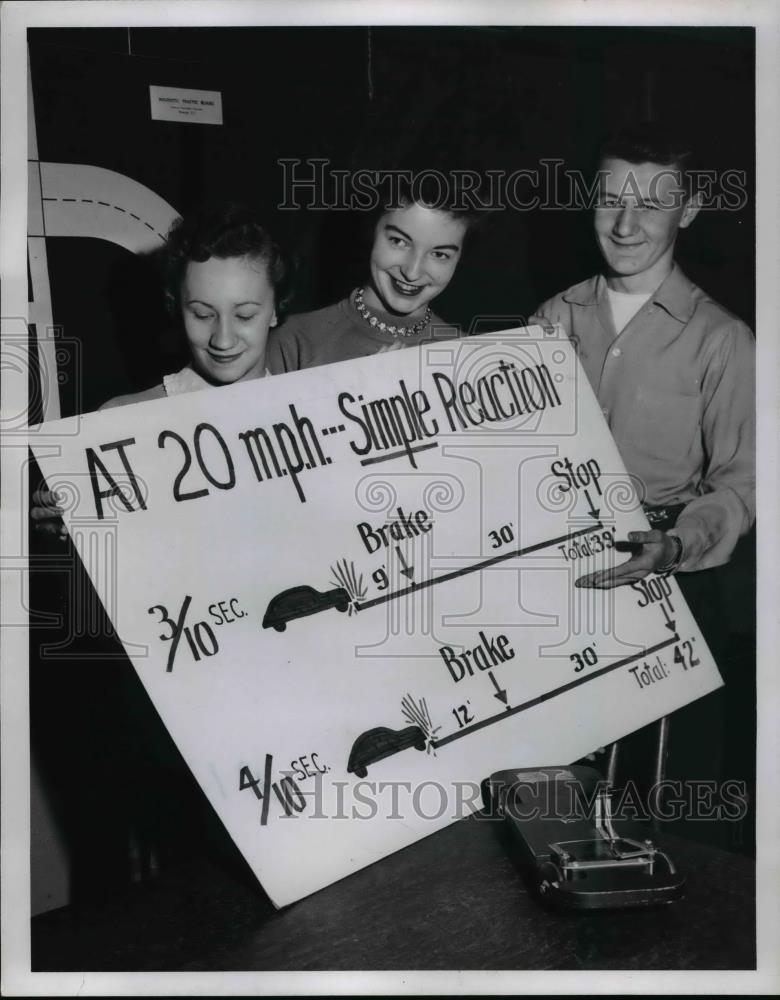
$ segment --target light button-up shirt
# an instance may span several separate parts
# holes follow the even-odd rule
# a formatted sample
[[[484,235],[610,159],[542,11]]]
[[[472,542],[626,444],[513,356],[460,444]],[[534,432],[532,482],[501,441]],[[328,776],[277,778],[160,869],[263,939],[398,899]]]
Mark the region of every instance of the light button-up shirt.
[[[755,341],[750,329],[675,269],[618,335],[614,327],[603,275],[594,277],[548,300],[537,310],[538,318],[562,324],[573,343],[623,459],[647,505],[687,504],[674,529],[684,543],[683,571],[704,569],[727,562],[739,537],[749,529],[755,517]]]

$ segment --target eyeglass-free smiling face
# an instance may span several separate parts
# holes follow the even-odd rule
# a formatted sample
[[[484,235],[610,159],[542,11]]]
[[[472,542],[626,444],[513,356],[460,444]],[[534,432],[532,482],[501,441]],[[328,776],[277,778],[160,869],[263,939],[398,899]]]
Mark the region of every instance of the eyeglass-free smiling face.
[[[269,329],[276,324],[275,295],[263,259],[243,257],[221,259],[212,257],[204,262],[189,261],[181,291],[182,311],[185,329],[195,368],[209,381],[217,385],[225,385],[262,376],[265,371],[265,354]]]
[[[610,158],[602,161],[599,196],[594,219],[596,238],[608,268],[610,287],[628,292],[654,292],[672,269],[674,249],[678,231],[690,225],[699,210],[699,203],[687,197],[677,169],[649,162],[637,164]]]
[[[427,305],[447,287],[458,265],[468,224],[464,219],[452,216],[448,212],[415,203],[384,213],[376,226],[370,260],[370,284],[364,291],[364,301],[369,308],[380,309],[399,316],[417,318],[422,316]]]

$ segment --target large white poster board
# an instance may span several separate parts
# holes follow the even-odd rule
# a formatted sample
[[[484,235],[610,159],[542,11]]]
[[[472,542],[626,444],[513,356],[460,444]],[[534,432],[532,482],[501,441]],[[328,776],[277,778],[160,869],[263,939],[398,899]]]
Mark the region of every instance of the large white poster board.
[[[75,544],[152,700],[197,779],[269,895],[282,906],[429,834],[479,806],[478,783],[497,768],[565,764],[717,688],[721,678],[674,581],[656,578],[608,592],[574,588],[574,579],[617,558],[613,542],[646,525],[637,496],[570,345],[562,333],[534,328],[457,340],[46,424],[33,433],[33,449],[50,487],[68,497],[65,518]]]

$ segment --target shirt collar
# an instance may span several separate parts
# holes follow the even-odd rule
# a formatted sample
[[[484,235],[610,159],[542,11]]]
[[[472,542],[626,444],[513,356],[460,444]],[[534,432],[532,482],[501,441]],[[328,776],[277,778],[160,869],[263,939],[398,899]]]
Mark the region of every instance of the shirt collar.
[[[653,295],[653,301],[662,307],[671,315],[683,323],[687,323],[692,317],[696,307],[696,300],[695,296],[696,288],[688,278],[682,272],[676,263],[672,271]]]
[[[565,301],[572,304],[583,305],[591,305],[596,303],[602,293],[602,285],[604,285],[604,280],[601,275],[597,275],[567,290],[562,296]]]
[[[672,271],[652,296],[653,301],[682,323],[689,321],[695,310],[695,287],[683,273],[676,263]],[[606,295],[606,281],[603,275],[598,275],[575,286],[563,294],[564,301],[579,305],[594,305]]]

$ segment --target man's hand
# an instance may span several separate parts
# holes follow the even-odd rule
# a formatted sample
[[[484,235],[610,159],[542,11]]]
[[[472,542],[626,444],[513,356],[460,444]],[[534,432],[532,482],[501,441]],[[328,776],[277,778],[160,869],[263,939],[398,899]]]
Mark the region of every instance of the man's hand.
[[[30,514],[34,529],[41,534],[54,535],[63,540],[67,537],[67,531],[62,519],[62,510],[59,506],[57,494],[45,489],[40,489],[33,492],[31,500],[32,504]]]
[[[676,555],[677,547],[671,537],[661,530],[654,529],[649,531],[635,531],[628,534],[629,541],[641,547],[640,551],[627,561],[612,569],[604,570],[582,576],[575,581],[576,587],[591,587],[601,589],[610,589],[637,581],[669,565]]]

